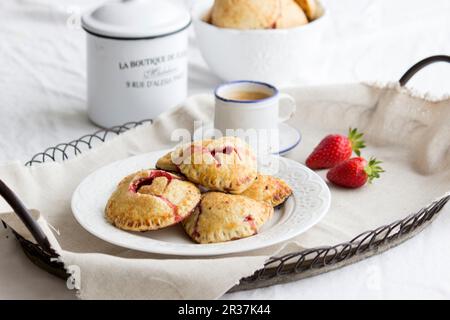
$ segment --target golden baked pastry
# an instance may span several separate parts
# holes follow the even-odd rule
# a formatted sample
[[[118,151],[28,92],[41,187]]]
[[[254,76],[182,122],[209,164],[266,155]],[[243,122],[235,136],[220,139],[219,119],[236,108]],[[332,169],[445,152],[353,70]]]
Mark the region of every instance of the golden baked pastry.
[[[121,181],[109,200],[106,206],[105,213],[106,219],[115,226],[121,229],[133,231],[140,231],[157,230],[178,223],[191,214],[199,202],[201,197],[199,189],[193,184],[176,175],[160,170],[143,170],[126,177]]]
[[[223,28],[246,29],[260,29],[273,28],[276,21],[280,13],[280,5],[279,0],[215,0],[211,13],[211,23],[216,26]]]
[[[179,172],[178,166],[174,164],[172,160],[172,152],[169,152],[158,160],[156,164],[156,168],[159,169],[167,171],[175,172]]]
[[[204,244],[222,242],[244,238],[257,234],[263,224],[270,219],[273,213],[273,207],[266,203],[257,201],[241,195],[234,195],[217,192],[209,192],[202,195],[202,199],[192,215],[183,221],[182,224],[186,232],[195,242]]]
[[[308,20],[304,12],[300,6],[293,0],[279,0],[281,6],[280,13],[275,23],[274,28],[281,29],[297,27],[308,23]]]
[[[258,201],[262,201],[267,203],[274,207],[278,206],[285,202],[292,193],[291,189],[286,182],[281,179],[272,176],[259,174],[256,179],[254,183],[241,194],[242,195]]]
[[[293,0],[215,0],[212,10],[208,19],[214,25],[222,28],[245,29],[273,29],[290,28],[300,26],[308,23],[308,19],[300,6]]]
[[[227,192],[235,194],[241,193],[253,183],[257,175],[257,164],[256,157],[250,148],[248,144],[238,138],[232,137],[224,137],[219,139],[198,141],[180,147],[175,150],[172,159],[182,174],[186,176],[188,180],[211,190]]]
[[[310,21],[314,20],[320,16],[320,6],[317,0],[295,0],[298,4],[303,10]]]
[[[172,151],[169,152],[162,157],[157,160],[155,167],[158,169],[175,172],[179,173],[180,171],[178,166],[180,162],[183,158],[182,157],[182,151],[187,150],[191,148],[192,143],[188,143],[181,146]],[[201,145],[201,147],[205,146],[211,142],[211,139],[204,140],[194,143],[197,145]],[[176,165],[173,161],[174,158],[177,163]]]

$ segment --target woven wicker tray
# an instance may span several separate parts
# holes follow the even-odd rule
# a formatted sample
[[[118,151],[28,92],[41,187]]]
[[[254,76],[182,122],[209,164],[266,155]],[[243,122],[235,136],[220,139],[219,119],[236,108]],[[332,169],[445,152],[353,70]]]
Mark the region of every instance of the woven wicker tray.
[[[365,232],[346,242],[330,246],[318,247],[271,258],[265,265],[263,269],[256,271],[252,276],[241,279],[240,283],[228,291],[231,292],[259,288],[294,281],[313,276],[339,268],[385,251],[409,239],[417,234],[430,224],[444,206],[450,199],[449,195],[434,202],[429,206],[398,221]],[[68,275],[62,263],[56,261],[57,254],[50,247],[45,235],[31,217],[28,210],[6,185],[0,179],[0,194],[11,206],[28,228],[38,244],[32,243],[13,231],[25,253],[31,261],[43,269],[63,279],[67,279]],[[142,122],[129,123],[108,129],[100,130],[92,134],[86,135],[76,140],[66,143],[59,144],[35,155],[31,160],[26,163],[27,166],[50,161],[63,161],[80,154],[84,151],[92,148],[97,144],[151,120],[141,121]],[[399,81],[402,86],[406,84],[414,74],[429,64],[442,61],[450,63],[450,56],[433,56],[421,61],[409,69]]]

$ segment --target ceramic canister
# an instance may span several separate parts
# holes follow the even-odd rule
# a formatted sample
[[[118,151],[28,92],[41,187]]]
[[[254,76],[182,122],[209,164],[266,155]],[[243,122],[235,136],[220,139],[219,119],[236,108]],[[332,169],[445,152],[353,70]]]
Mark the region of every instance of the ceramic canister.
[[[108,2],[82,16],[82,25],[87,33],[87,92],[88,114],[91,120],[102,127],[110,127],[128,122],[154,118],[169,108],[175,106],[187,97],[187,29],[191,21],[190,15],[186,9],[167,0],[118,0]]]

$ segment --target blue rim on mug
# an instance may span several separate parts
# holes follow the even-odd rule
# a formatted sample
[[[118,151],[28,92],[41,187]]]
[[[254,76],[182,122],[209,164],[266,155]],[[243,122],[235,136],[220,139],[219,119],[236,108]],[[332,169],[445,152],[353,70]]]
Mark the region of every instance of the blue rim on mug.
[[[214,93],[215,97],[220,100],[225,102],[238,103],[250,104],[263,102],[277,97],[279,94],[279,90],[274,86],[270,84],[263,82],[259,81],[247,80],[234,80],[236,81],[231,81],[221,84],[215,88]],[[264,86],[272,90],[273,90],[273,94],[269,97],[261,99],[253,100],[240,100],[228,99],[223,97],[218,94],[219,90],[223,88],[223,87],[230,86],[236,84],[241,84],[239,83],[243,84],[247,83],[250,84],[254,84]]]
[[[281,156],[292,150],[298,146],[301,142],[303,137],[301,133],[298,129],[294,129],[298,132],[299,136],[296,142],[292,145],[291,146],[277,152],[272,153],[273,155],[277,155]]]

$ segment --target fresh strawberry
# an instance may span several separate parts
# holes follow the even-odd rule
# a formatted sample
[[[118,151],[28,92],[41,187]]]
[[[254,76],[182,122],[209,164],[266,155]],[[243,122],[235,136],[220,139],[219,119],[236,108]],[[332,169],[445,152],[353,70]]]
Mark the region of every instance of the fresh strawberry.
[[[337,185],[348,188],[358,188],[366,184],[368,180],[370,184],[374,178],[380,178],[380,173],[385,171],[378,165],[382,162],[375,159],[376,158],[371,158],[368,163],[364,158],[360,157],[356,157],[345,161],[331,169],[329,171],[327,174],[327,179],[331,182]]]
[[[347,137],[342,135],[336,134],[326,136],[313,151],[306,160],[306,165],[312,169],[322,169],[331,168],[350,158],[353,152],[358,156],[360,156],[360,149],[365,147],[364,141],[361,139],[364,133],[359,133],[356,128],[354,129],[350,128]]]

